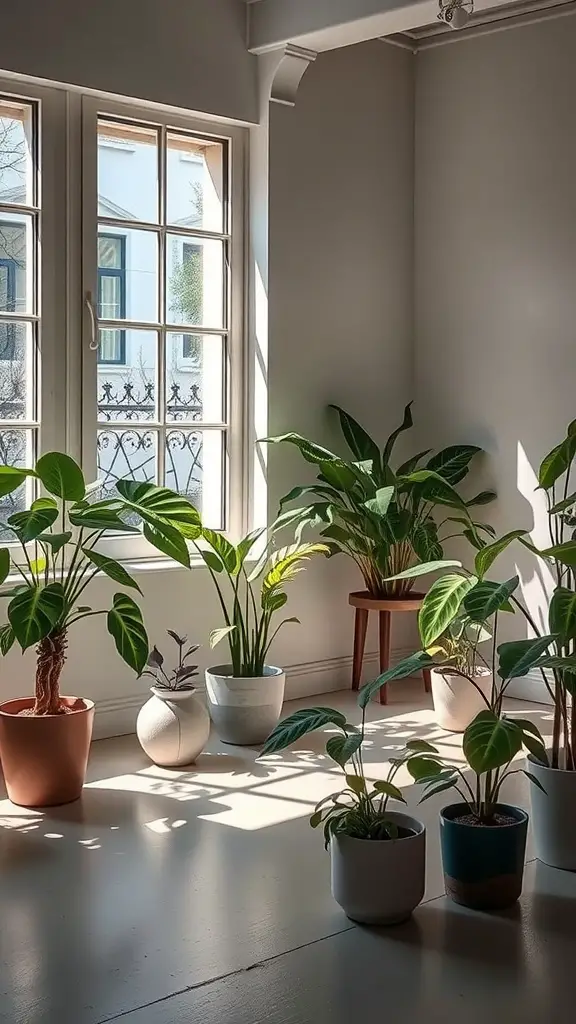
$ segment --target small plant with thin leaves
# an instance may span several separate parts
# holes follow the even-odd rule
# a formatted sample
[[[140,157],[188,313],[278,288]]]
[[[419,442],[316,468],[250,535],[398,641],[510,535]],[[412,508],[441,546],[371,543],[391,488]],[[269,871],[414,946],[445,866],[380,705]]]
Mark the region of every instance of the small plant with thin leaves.
[[[70,456],[52,451],[39,458],[33,470],[0,466],[0,496],[8,495],[31,479],[48,494],[34,499],[27,510],[12,514],[5,525],[19,545],[22,557],[18,557],[15,545],[0,548],[0,585],[6,581],[11,572],[21,577],[12,588],[0,595],[8,599],[7,622],[0,630],[0,650],[4,656],[16,642],[23,651],[35,646],[37,651],[34,716],[65,714],[66,708],[60,698],[60,679],[65,661],[70,627],[88,617],[106,615],[107,628],[123,661],[139,675],[144,669],[150,648],[139,605],[125,592],[114,593],[111,608],[93,609],[82,601],[96,574],[104,574],[122,587],[141,592],[137,583],[121,563],[98,549],[103,538],[141,531],[129,521],[136,515],[144,525],[144,535],[162,552],[173,551],[173,557],[187,547],[180,531],[186,527],[193,536],[199,516],[189,502],[165,488],[128,481],[118,481],[118,496],[91,503],[82,470]]]
[[[247,566],[248,557],[265,532],[262,528],[252,532],[235,545],[221,534],[204,527],[201,533],[202,544],[195,542],[197,550],[207,566],[216,590],[225,625],[212,631],[210,638],[211,649],[224,640],[227,640],[234,677],[264,677],[267,655],[275,638],[285,624],[300,622],[296,617],[286,617],[273,629],[274,617],[286,604],[289,598],[284,589],[304,568],[309,559],[317,554],[329,555],[329,549],[323,544],[301,543],[270,551],[268,546],[250,572]]]
[[[178,659],[176,667],[167,671],[165,667],[165,658],[155,645],[148,657],[145,669],[142,674],[153,678],[156,689],[171,691],[185,691],[194,692],[195,688],[193,681],[198,675],[198,665],[188,665],[189,660],[199,648],[200,644],[192,644],[185,651],[188,641],[186,636],[182,637],[172,630],[167,630],[168,635],[173,639],[178,651]]]
[[[481,547],[484,538],[495,536],[491,525],[474,520],[470,509],[491,502],[496,494],[484,491],[469,499],[463,499],[457,487],[467,477],[471,461],[482,452],[475,445],[452,445],[433,455],[429,449],[392,468],[391,461],[397,438],[413,426],[411,403],[405,408],[402,423],[391,434],[382,450],[358,422],[340,407],[334,406],[349,453],[342,457],[294,432],[266,439],[269,443],[291,444],[299,450],[305,461],[316,466],[319,471],[316,484],[294,487],[281,501],[281,514],[277,521],[276,530],[285,525],[298,530],[298,537],[305,528],[319,529],[321,537],[329,541],[333,553],[344,552],[357,564],[370,595],[376,598],[401,597],[409,592],[418,576],[431,570],[426,566],[441,568],[450,563],[443,560],[444,544],[453,536],[464,536],[474,547]],[[283,509],[304,496],[309,503],[303,507]],[[435,515],[442,508],[443,516]]]
[[[340,832],[354,838],[379,841],[398,838],[398,827],[388,814],[389,801],[406,802],[395,780],[402,767],[428,746],[416,741],[396,758],[390,760],[390,767],[386,779],[370,782],[366,777],[362,749],[365,738],[365,704],[360,727],[349,723],[344,714],[334,709],[319,707],[299,710],[280,722],[265,742],[260,756],[274,754],[290,746],[308,733],[331,726],[337,731],[326,740],[326,753],[344,773],[346,785],[344,789],[326,797],[318,803],[309,823],[314,828],[323,827],[325,847],[329,846],[331,837]]]

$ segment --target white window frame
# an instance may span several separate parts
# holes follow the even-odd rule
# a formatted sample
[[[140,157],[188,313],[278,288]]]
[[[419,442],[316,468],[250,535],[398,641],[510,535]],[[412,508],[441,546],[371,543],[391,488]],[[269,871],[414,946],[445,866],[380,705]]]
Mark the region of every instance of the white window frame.
[[[229,154],[230,258],[228,278],[230,321],[228,327],[227,366],[227,467],[223,500],[226,535],[235,542],[251,528],[250,473],[251,432],[248,397],[250,390],[247,369],[249,365],[245,310],[245,237],[247,177],[245,171],[247,130],[169,111],[152,105],[133,104],[85,95],[81,97],[83,190],[82,209],[82,276],[81,293],[85,304],[82,322],[81,355],[81,459],[86,480],[96,480],[97,368],[97,353],[89,305],[96,309],[97,287],[97,122],[99,117],[113,116],[130,119],[142,124],[184,130],[227,141]],[[142,537],[127,535],[109,540],[109,551],[117,558],[134,562],[148,561],[165,562]],[[210,236],[210,232],[195,228],[193,234]],[[151,324],[149,329],[156,330],[157,324]]]
[[[14,319],[35,324],[37,332],[36,371],[36,392],[33,402],[35,416],[29,420],[14,420],[8,424],[14,429],[32,429],[36,431],[35,459],[50,450],[67,451],[68,336],[69,320],[68,298],[70,283],[67,277],[68,258],[66,245],[67,193],[69,184],[67,135],[68,111],[66,91],[56,86],[47,87],[19,79],[0,77],[0,97],[36,104],[36,152],[38,159],[38,189],[32,205],[38,219],[37,269],[35,275],[35,303],[31,312],[14,314]],[[29,205],[5,204],[4,211],[29,213]],[[27,501],[34,497],[34,481],[30,480]],[[20,562],[16,547],[13,556]],[[0,429],[8,422],[3,420]]]

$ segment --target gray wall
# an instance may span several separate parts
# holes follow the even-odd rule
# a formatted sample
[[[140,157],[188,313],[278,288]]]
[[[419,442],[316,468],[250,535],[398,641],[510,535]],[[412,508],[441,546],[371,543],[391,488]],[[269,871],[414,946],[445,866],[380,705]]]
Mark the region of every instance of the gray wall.
[[[543,455],[562,437],[566,425],[575,415],[576,371],[575,348],[576,300],[576,134],[574,130],[574,97],[576,90],[576,17],[567,17],[433,49],[418,55],[416,77],[416,365],[417,397],[434,443],[464,438],[482,444],[490,452],[489,473],[500,495],[495,517],[499,530],[536,527],[535,539],[545,540],[543,511],[534,476]],[[541,612],[543,589],[549,582],[530,557],[517,557],[526,596],[534,609]],[[514,569],[514,557],[495,565],[498,574]]]
[[[181,107],[188,110],[250,121],[257,121],[256,58],[246,51],[246,10],[240,0],[99,0],[95,4],[73,0],[18,0],[17,4],[3,4],[0,37],[0,69],[107,92]]]

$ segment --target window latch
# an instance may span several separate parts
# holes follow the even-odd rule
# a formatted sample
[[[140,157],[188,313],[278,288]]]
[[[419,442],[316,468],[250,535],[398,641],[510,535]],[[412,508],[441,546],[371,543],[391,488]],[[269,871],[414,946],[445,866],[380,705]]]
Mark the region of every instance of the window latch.
[[[97,330],[96,315],[92,299],[92,292],[86,292],[85,299],[85,304],[88,310],[90,321],[90,334],[89,349],[92,351],[97,351],[99,347],[97,336]]]

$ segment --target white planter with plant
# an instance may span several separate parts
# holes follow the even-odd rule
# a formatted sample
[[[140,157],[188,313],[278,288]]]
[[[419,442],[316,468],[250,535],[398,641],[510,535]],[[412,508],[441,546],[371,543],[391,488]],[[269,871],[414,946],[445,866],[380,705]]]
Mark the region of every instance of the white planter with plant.
[[[478,646],[490,638],[490,634],[486,628],[470,620],[469,616],[464,613],[456,617],[445,632],[431,648],[436,658],[441,657],[444,664],[432,669],[430,674],[436,723],[444,730],[463,733],[479,712],[485,708],[490,697],[492,688],[492,672]],[[429,602],[425,601],[419,614],[419,622],[423,646],[430,647],[430,642],[427,636],[427,610]],[[441,578],[431,589],[433,598],[435,586],[442,588],[444,582]]]
[[[210,644],[212,648],[223,640],[227,640],[231,662],[206,670],[206,689],[210,715],[220,738],[225,742],[240,745],[254,745],[264,741],[279,720],[284,697],[285,675],[282,669],[268,664],[267,660],[270,647],[281,628],[287,623],[298,623],[297,617],[285,618],[272,630],[274,616],[286,603],[288,598],[283,588],[304,568],[304,562],[317,553],[329,554],[329,548],[321,544],[302,543],[274,551],[265,550],[249,574],[246,567],[246,559],[265,532],[261,528],[244,537],[236,547],[222,535],[209,529],[202,529],[203,545],[195,544],[209,570],[216,589],[225,624],[211,633]]]
[[[365,727],[365,709],[376,689],[373,682],[360,690],[359,703],[363,710],[361,727],[350,724],[341,712],[329,708],[317,707],[298,711],[281,722],[266,741],[261,756],[279,752],[309,733],[327,727],[335,727],[340,733],[327,738],[326,753],[344,771],[346,788],[321,800],[310,819],[313,829],[322,826],[326,849],[330,850],[332,895],[350,919],[369,925],[390,925],[405,921],[423,898],[425,887],[425,865],[426,835],[424,825],[416,818],[388,807],[390,800],[406,803],[394,780],[401,768],[410,764],[427,745],[416,741],[390,763],[387,779],[368,782],[362,755]]]
[[[150,654],[144,674],[153,678],[155,682],[151,688],[152,696],[141,709],[137,718],[136,731],[142,748],[154,763],[161,766],[170,767],[192,764],[203,750],[208,740],[210,732],[210,719],[206,707],[197,694],[193,681],[198,675],[198,666],[187,664],[200,645],[192,644],[186,651],[187,639],[168,629],[167,631],[178,647],[178,663],[175,669],[166,672],[164,657],[155,646]]]

